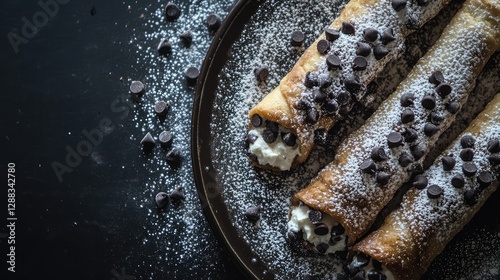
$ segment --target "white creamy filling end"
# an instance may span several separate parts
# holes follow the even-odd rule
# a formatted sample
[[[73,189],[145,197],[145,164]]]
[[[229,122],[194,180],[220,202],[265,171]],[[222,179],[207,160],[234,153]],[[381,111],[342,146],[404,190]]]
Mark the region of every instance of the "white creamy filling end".
[[[281,134],[279,134],[276,140],[272,143],[268,143],[263,139],[262,134],[265,128],[266,127],[260,127],[258,128],[254,128],[248,132],[254,134],[257,138],[254,143],[249,144],[249,152],[253,154],[257,157],[259,164],[265,165],[267,164],[278,168],[283,171],[290,170],[293,162],[296,156],[300,155],[300,151],[298,142],[293,146],[289,146],[284,143],[282,139]]]
[[[319,235],[314,232],[316,225],[312,223],[309,217],[309,213],[312,209],[306,205],[302,205],[294,208],[292,211],[290,220],[288,222],[288,231],[298,232],[302,232],[302,238],[311,243],[317,248],[317,246],[323,243],[329,245],[324,254],[330,254],[338,251],[342,251],[346,249],[346,244],[347,234],[344,232],[343,234],[336,236],[335,241],[331,242],[332,236],[332,228],[340,224],[332,217],[326,214],[323,214],[322,220],[315,224],[324,223],[328,228],[328,233],[324,235]]]

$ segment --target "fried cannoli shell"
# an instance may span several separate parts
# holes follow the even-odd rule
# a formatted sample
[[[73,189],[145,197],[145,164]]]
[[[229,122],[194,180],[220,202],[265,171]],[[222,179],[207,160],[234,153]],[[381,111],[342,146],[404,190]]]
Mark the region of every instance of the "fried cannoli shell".
[[[305,51],[289,73],[280,81],[280,85],[273,90],[249,111],[248,117],[249,121],[253,115],[257,114],[268,120],[276,122],[296,135],[299,141],[301,155],[297,155],[292,165],[292,169],[299,165],[307,159],[314,146],[314,131],[317,129],[323,129],[330,130],[339,119],[338,115],[330,115],[322,114],[317,123],[313,125],[305,123],[301,111],[297,109],[296,104],[303,91],[303,83],[307,72],[315,72],[325,56],[317,52],[317,43],[321,40],[326,38],[324,31]],[[374,6],[386,1],[378,0],[351,0],[341,11],[340,15],[334,20],[328,28],[338,30],[341,28],[343,22],[348,22],[366,15],[372,11]],[[421,27],[429,20],[435,16],[440,10],[450,2],[449,0],[437,0],[427,3],[428,10],[417,19],[415,28],[407,28],[405,22],[401,22],[400,26],[403,38],[405,38],[417,28]],[[365,87],[378,76],[388,62],[397,58],[402,53],[396,53],[396,56],[388,56],[376,61],[377,65],[372,72],[368,74],[362,83],[362,87]],[[254,166],[279,172],[279,168],[252,162]],[[405,48],[400,48],[397,52],[401,52]],[[386,4],[390,7],[390,2]],[[362,30],[357,30],[357,32],[362,32]]]
[[[481,191],[476,204],[472,205],[467,205],[464,200],[464,192],[467,188],[478,187],[476,181],[471,181],[477,186],[466,186],[460,189],[454,188],[449,180],[457,170],[449,174],[443,174],[439,158],[429,170],[434,169],[441,176],[445,176],[449,184],[444,188],[444,194],[433,202],[426,194],[426,189],[420,190],[412,188],[404,196],[401,207],[395,210],[387,217],[382,226],[355,245],[353,251],[364,253],[379,261],[389,269],[397,279],[403,280],[418,279],[424,274],[431,263],[443,250],[448,242],[469,222],[493,192],[498,188],[500,176],[497,169],[496,180],[490,185]],[[460,148],[460,140],[464,134],[471,135],[478,140],[475,145],[488,155],[484,141],[485,135],[490,132],[492,138],[500,139],[500,94],[497,94],[485,109],[471,124],[468,128],[442,155],[456,154]],[[484,169],[494,173],[494,168],[482,159]],[[429,177],[429,185],[437,178]]]

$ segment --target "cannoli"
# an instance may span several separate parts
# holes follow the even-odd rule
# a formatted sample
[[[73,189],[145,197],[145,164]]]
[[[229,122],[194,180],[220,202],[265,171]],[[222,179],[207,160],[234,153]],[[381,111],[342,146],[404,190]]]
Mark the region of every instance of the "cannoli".
[[[423,275],[436,256],[440,254],[446,245],[472,218],[498,186],[500,181],[500,94],[497,95],[485,109],[455,141],[437,159],[433,165],[420,177],[427,182],[427,186],[421,185],[410,189],[404,196],[400,207],[392,212],[385,220],[381,227],[352,247],[355,254],[352,261],[346,267],[346,272],[356,279],[418,279]]]
[[[354,132],[338,147],[336,158],[315,177],[308,187],[299,192],[293,197],[288,226],[288,234],[291,239],[301,239],[314,250],[321,253],[332,253],[352,245],[365,234],[374,222],[378,214],[391,199],[404,182],[408,181],[413,173],[422,170],[421,164],[426,155],[443,131],[448,128],[475,85],[475,80],[489,58],[500,46],[500,3],[496,0],[468,0],[447,26],[438,40],[425,56],[421,58],[405,79],[366,122],[363,126]],[[413,184],[423,184],[426,182],[416,182]]]
[[[343,9],[340,15],[304,53],[289,73],[281,81],[279,86],[272,91],[259,103],[249,111],[249,129],[247,139],[249,157],[254,165],[277,172],[291,169],[307,159],[314,145],[314,136],[316,131],[330,130],[335,123],[350,111],[356,100],[360,100],[365,95],[367,85],[378,76],[386,64],[398,58],[405,49],[405,41],[408,35],[433,17],[450,1],[446,0],[424,1],[351,0]]]

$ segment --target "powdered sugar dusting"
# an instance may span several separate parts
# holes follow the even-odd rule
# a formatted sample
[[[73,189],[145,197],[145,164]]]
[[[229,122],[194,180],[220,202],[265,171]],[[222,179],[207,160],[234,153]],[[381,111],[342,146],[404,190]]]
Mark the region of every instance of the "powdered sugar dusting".
[[[338,7],[330,2],[293,0],[293,1],[266,1],[244,30],[242,37],[237,40],[231,51],[231,56],[222,71],[213,110],[211,151],[217,178],[223,192],[224,200],[232,218],[231,222],[238,230],[240,237],[246,241],[249,246],[269,267],[269,272],[275,274],[277,279],[298,278],[314,275],[329,279],[343,278],[340,267],[343,260],[342,256],[320,256],[309,252],[297,244],[289,244],[286,238],[286,226],[289,209],[289,198],[300,189],[306,186],[319,170],[333,159],[333,151],[348,132],[360,125],[367,114],[380,103],[383,98],[393,91],[397,82],[407,74],[410,68],[436,38],[460,3],[456,3],[429,26],[426,31],[408,39],[412,42],[421,44],[419,49],[416,45],[406,46],[406,53],[397,63],[393,63],[383,72],[384,77],[376,81],[379,86],[367,95],[363,101],[366,106],[357,105],[348,120],[336,124],[334,143],[328,148],[316,147],[309,160],[298,169],[280,176],[252,168],[245,153],[244,140],[248,124],[247,114],[249,109],[263,98],[262,96],[278,85],[279,80],[289,71],[303,50],[289,47],[289,36],[292,31],[301,29],[306,35],[306,47],[315,39],[338,13]],[[268,82],[259,86],[254,80],[253,67],[267,64],[270,70]],[[245,209],[255,205],[261,206],[261,220],[256,226],[244,217]],[[469,102],[461,114],[465,115],[480,111]],[[480,93],[491,98],[494,88],[482,88]],[[487,71],[493,74],[500,65],[498,60]],[[499,81],[497,76],[490,73],[492,85]],[[441,267],[452,267],[453,261],[441,265]],[[434,268],[433,273],[438,272],[439,268]]]
[[[379,109],[372,117],[368,123],[353,134],[340,148],[340,158],[345,158],[345,162],[335,161],[324,169],[319,176],[324,184],[328,187],[329,191],[316,193],[310,200],[299,193],[298,197],[311,206],[322,200],[326,205],[318,205],[333,216],[344,218],[341,222],[355,240],[369,229],[379,212],[389,201],[400,186],[410,178],[412,170],[420,169],[423,159],[417,160],[405,167],[400,164],[400,157],[403,153],[412,154],[411,150],[417,145],[421,147],[425,155],[436,141],[440,134],[450,126],[456,116],[446,110],[451,101],[457,101],[461,104],[465,103],[476,78],[475,69],[488,59],[492,52],[487,46],[482,23],[471,26],[460,25],[452,30],[448,31],[447,40],[441,40],[440,46],[415,66],[410,79],[405,80],[398,89]],[[373,176],[364,175],[359,168],[360,164],[370,157],[370,151],[374,148],[380,146],[384,148],[389,156],[389,160],[378,165],[377,169],[392,174],[389,183],[383,186],[379,186]],[[431,110],[425,109],[419,102],[428,94],[435,95],[436,99],[436,107],[432,111],[442,116],[443,120],[438,125],[439,131],[431,136],[424,135],[424,126],[429,123]],[[403,133],[408,127],[417,131],[418,139],[415,143],[405,143],[399,147],[390,149],[387,146],[387,136],[390,132],[394,131]],[[429,82],[428,77],[435,71],[442,71],[446,82],[452,85],[453,91],[443,99],[434,91],[434,85]],[[412,93],[415,98],[414,104],[411,108],[415,115],[415,120],[407,124],[401,124],[401,117],[404,108],[400,105],[401,96],[405,93]],[[340,169],[342,176],[330,177],[329,173]],[[334,178],[332,182],[329,178]]]

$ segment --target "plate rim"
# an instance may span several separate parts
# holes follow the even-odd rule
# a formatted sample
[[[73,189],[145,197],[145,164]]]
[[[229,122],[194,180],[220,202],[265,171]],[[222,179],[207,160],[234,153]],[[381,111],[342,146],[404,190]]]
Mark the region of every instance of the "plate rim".
[[[260,0],[238,0],[231,9],[213,38],[207,53],[200,69],[200,73],[195,88],[195,95],[193,105],[191,123],[191,156],[195,185],[203,211],[214,233],[239,269],[250,279],[274,279],[274,274],[268,270],[268,266],[261,260],[259,256],[252,252],[251,247],[236,234],[231,237],[229,233],[238,233],[236,227],[230,222],[229,215],[226,207],[217,207],[225,204],[220,191],[221,187],[213,176],[214,169],[212,165],[209,142],[204,142],[200,135],[211,135],[210,125],[200,125],[201,122],[210,124],[216,89],[219,81],[214,82],[213,76],[217,77],[228,58],[224,48],[232,46],[241,33],[246,23],[264,1]],[[228,219],[221,219],[220,215],[225,215]],[[205,102],[212,106],[202,106]],[[248,256],[243,259],[242,254]]]

